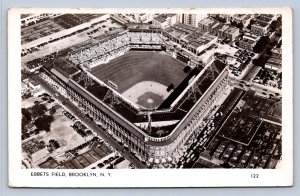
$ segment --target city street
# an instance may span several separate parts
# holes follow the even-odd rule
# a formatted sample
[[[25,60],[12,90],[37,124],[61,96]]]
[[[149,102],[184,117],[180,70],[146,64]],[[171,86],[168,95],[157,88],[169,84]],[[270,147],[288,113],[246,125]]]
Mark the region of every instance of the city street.
[[[273,88],[268,86],[264,86],[260,84],[249,82],[245,80],[240,80],[232,78],[231,79],[231,86],[242,89],[246,91],[250,90],[254,90],[258,93],[267,95],[268,94],[272,94],[274,96],[281,96],[281,90],[279,89]]]
[[[243,77],[242,80],[247,81],[251,81],[257,74],[261,68],[262,67],[256,66],[251,63],[250,66],[250,67],[247,72]]]

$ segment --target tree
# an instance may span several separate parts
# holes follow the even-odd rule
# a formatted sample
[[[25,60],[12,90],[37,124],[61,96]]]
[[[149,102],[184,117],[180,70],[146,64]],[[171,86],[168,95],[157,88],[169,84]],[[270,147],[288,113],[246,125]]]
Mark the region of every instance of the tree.
[[[58,142],[56,140],[52,139],[50,140],[49,141],[49,147],[52,149],[58,149],[60,146]]]
[[[24,128],[27,124],[31,122],[32,119],[31,116],[30,112],[25,108],[23,108],[21,109],[22,117],[22,130],[24,130]]]
[[[251,29],[251,26],[254,24],[255,20],[253,19],[251,19],[248,26],[247,25],[247,29]]]
[[[242,22],[238,22],[240,23],[237,23],[236,27],[240,29],[243,29],[244,28],[244,24]]]
[[[23,108],[21,109],[22,115],[23,117],[30,121],[31,119],[31,115],[29,111],[27,110],[29,109]]]
[[[261,67],[264,67],[264,65],[263,61],[262,61],[258,59],[255,59],[252,61],[254,65]]]
[[[272,52],[269,50],[267,50],[266,53],[269,57],[270,56],[272,55]]]
[[[50,110],[49,114],[52,115],[56,112],[56,110],[53,106]]]
[[[274,32],[276,30],[277,26],[276,22],[277,23],[276,21],[272,21],[272,22],[269,27],[271,32]]]
[[[269,43],[270,42],[270,38],[267,36],[262,36],[257,42],[253,49],[253,50],[255,53],[259,53],[262,52]]]
[[[22,140],[28,138],[30,136],[27,132],[27,128],[26,130],[25,128],[31,121],[32,120],[30,112],[25,108],[22,108],[21,112],[22,114],[21,126],[22,136]]]
[[[43,141],[40,141],[40,145],[43,146],[45,146],[45,141],[41,140]]]
[[[53,116],[43,115],[45,116],[39,117],[35,120],[34,125],[38,128],[36,129],[42,130],[46,130],[44,131],[49,132],[50,130],[50,126],[54,119]]]
[[[31,113],[33,118],[36,118],[40,116],[44,115],[44,114],[47,110],[46,106],[43,104],[37,104],[33,106],[29,109],[31,109]]]
[[[220,22],[225,23],[226,23],[226,18],[220,17],[220,16],[218,13],[216,16],[212,17],[214,19]]]
[[[244,27],[243,23],[241,22],[231,21],[231,25],[236,27],[240,29],[243,29]]]
[[[280,27],[282,22],[280,21],[282,21],[281,18],[282,17],[277,17],[279,18],[275,21],[271,21],[273,22],[271,23],[269,28],[271,29],[269,30],[273,32],[274,31],[279,27]]]

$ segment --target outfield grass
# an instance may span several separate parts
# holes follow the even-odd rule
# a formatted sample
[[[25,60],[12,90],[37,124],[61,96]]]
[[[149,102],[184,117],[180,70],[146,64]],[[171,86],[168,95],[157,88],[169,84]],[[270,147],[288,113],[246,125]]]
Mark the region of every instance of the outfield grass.
[[[106,83],[110,80],[111,81],[118,85],[118,91],[122,93],[134,85],[140,82],[145,81],[151,81],[158,82],[166,86],[172,84],[176,87],[185,78],[187,74],[182,69],[187,65],[182,62],[170,56],[164,52],[133,51],[129,51],[129,52],[113,60],[108,63],[97,66],[92,69],[91,72],[95,76],[102,81]]]

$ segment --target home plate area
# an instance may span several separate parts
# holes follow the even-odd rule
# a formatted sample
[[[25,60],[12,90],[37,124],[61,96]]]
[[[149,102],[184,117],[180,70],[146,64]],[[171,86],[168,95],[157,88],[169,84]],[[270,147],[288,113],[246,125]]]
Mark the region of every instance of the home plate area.
[[[136,84],[124,92],[122,95],[131,101],[146,109],[155,109],[167,98],[170,93],[171,92],[167,92],[167,86],[164,85],[160,83],[152,81],[144,81],[137,84]]]
[[[158,107],[162,101],[164,99],[162,99],[163,97],[157,94],[151,92],[147,92],[145,93],[141,96],[139,97],[137,102],[136,103],[141,106],[145,107],[149,109],[153,109]]]

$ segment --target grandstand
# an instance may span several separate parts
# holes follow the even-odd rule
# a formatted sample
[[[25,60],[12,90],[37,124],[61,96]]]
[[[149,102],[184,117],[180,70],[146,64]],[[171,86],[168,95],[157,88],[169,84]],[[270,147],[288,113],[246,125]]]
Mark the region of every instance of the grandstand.
[[[131,48],[140,49],[140,48],[145,49],[149,49],[160,50],[162,46],[160,46],[163,42],[161,38],[157,33],[151,32],[119,32],[116,34],[114,34],[99,40],[91,45],[83,49],[81,49],[71,53],[69,56],[69,60],[76,64],[82,64],[89,69],[100,64],[106,63],[113,59],[118,57],[128,52]]]
[[[208,114],[216,102],[227,88],[228,74],[226,67],[222,62],[213,60],[203,67],[196,67],[186,69],[188,61],[184,62],[177,59],[175,55],[180,55],[181,51],[169,51],[164,49],[173,44],[167,42],[161,31],[149,29],[139,31],[129,30],[119,31],[106,37],[97,38],[91,42],[72,47],[70,52],[58,53],[57,59],[64,59],[64,64],[62,60],[55,61],[53,68],[44,68],[41,74],[45,80],[51,84],[55,84],[63,89],[63,94],[76,103],[94,118],[96,122],[113,135],[116,140],[129,147],[132,152],[138,154],[142,160],[149,161],[155,159],[158,163],[162,160],[174,160],[179,149],[190,136],[201,132],[200,123]],[[139,83],[149,86],[133,98],[136,93],[129,94],[128,90],[136,88]],[[80,69],[70,73],[64,72],[64,66],[72,66]],[[151,85],[156,85],[160,88],[151,88]]]
[[[184,24],[177,24],[163,31],[161,29],[151,28],[141,29],[140,27],[136,29],[132,27],[126,30],[118,29],[115,32],[109,33],[105,36],[101,36],[94,39],[92,44],[89,44],[72,52],[68,55],[68,59],[75,64],[82,66],[86,69],[91,69],[96,66],[107,63],[113,59],[123,55],[130,50],[165,50],[176,51],[175,56],[185,63],[189,63],[195,66],[200,65],[200,59],[198,59],[197,55],[193,55],[183,50],[178,52],[178,49],[175,49],[173,44],[167,41],[170,37],[172,41],[186,45],[187,50],[188,50],[195,54],[199,54],[203,50],[215,42],[217,37],[201,31],[198,28],[181,26]]]

